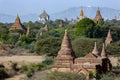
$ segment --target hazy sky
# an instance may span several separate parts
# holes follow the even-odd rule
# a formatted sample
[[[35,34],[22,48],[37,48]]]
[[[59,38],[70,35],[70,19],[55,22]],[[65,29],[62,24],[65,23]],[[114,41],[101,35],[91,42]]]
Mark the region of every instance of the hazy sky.
[[[12,15],[16,15],[18,13],[20,15],[32,13],[35,13],[40,14],[42,10],[44,10],[45,9],[49,14],[57,12],[73,7],[88,6],[103,7],[107,7],[111,8],[118,9],[120,10],[120,0],[0,0],[0,13],[4,13]]]

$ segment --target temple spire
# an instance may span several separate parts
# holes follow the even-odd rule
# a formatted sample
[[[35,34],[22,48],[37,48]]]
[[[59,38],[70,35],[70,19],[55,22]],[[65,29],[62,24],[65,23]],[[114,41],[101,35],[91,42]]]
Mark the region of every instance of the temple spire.
[[[105,44],[103,43],[101,54],[102,59],[103,58],[107,58],[107,55],[105,49]]]
[[[28,36],[30,32],[30,27],[29,26],[27,27],[26,36]]]
[[[99,52],[97,46],[96,41],[92,52],[92,53],[96,55],[98,55]]]
[[[84,13],[82,7],[80,11],[80,16],[84,16]]]
[[[109,29],[105,42],[106,47],[108,45],[113,41],[111,33],[111,30]]]
[[[94,19],[94,22],[97,23],[101,20],[103,20],[102,16],[101,15],[99,7],[98,8],[98,9],[96,13],[96,15]]]
[[[64,37],[62,41],[61,48],[58,54],[65,54],[72,56],[70,57],[75,57],[75,55],[73,51],[70,39],[68,35],[68,30],[66,28],[64,35]],[[66,53],[66,52],[67,52],[68,53]]]
[[[20,24],[21,23],[18,13],[15,20],[15,24],[16,23]]]

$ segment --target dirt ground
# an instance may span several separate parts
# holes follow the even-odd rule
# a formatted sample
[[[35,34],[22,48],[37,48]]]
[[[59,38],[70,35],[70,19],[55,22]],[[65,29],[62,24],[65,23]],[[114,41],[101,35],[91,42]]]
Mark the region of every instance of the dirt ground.
[[[42,62],[45,58],[44,56],[1,56],[0,59],[0,63],[10,62],[21,63],[38,63]]]

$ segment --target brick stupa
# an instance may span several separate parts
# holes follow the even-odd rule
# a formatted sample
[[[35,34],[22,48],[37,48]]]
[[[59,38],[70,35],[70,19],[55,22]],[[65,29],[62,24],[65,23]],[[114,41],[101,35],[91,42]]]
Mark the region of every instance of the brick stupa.
[[[113,41],[111,33],[111,31],[109,29],[105,42],[106,47],[107,45],[111,44],[112,40]]]
[[[9,30],[21,30],[26,31],[26,29],[21,23],[19,16],[17,14],[17,16],[14,23],[13,24],[10,28]]]
[[[97,46],[97,45],[95,41],[94,47],[92,53],[97,56],[99,52]]]
[[[56,70],[64,72],[70,72],[71,71],[70,68],[73,63],[73,61],[75,57],[72,47],[69,36],[68,37],[68,33],[66,29],[65,32],[64,37],[62,42],[60,52],[59,50],[58,55],[55,60],[52,70]]]
[[[96,15],[94,19],[94,22],[97,23],[102,20],[103,20],[102,16],[101,15],[99,7],[96,13]]]

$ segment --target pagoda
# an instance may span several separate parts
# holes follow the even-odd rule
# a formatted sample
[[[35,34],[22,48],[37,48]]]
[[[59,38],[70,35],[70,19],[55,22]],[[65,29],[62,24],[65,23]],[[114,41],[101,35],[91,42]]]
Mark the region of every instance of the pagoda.
[[[96,13],[96,15],[94,19],[94,22],[97,23],[102,20],[103,20],[102,16],[101,15],[99,7]]]
[[[98,50],[96,42],[95,41],[94,47],[92,53],[97,56],[98,56],[99,51]]]
[[[84,18],[85,18],[83,9],[81,7],[80,14],[77,18],[77,21],[79,21]]]
[[[43,11],[40,15],[38,19],[38,22],[44,24],[48,21],[50,17],[44,9]]]
[[[53,71],[57,70],[63,72],[70,72],[71,70],[71,66],[73,63],[75,56],[74,52],[73,51],[69,36],[68,37],[68,32],[66,29],[65,32],[64,37],[62,42],[60,51],[59,51],[54,63],[52,69]]]
[[[13,24],[10,28],[9,30],[11,31],[12,30],[21,30],[26,31],[26,29],[21,23],[19,16],[17,14],[17,16],[14,23]]]
[[[111,44],[112,40],[113,41],[111,33],[111,30],[109,30],[106,38],[105,43],[106,46],[110,44]]]

